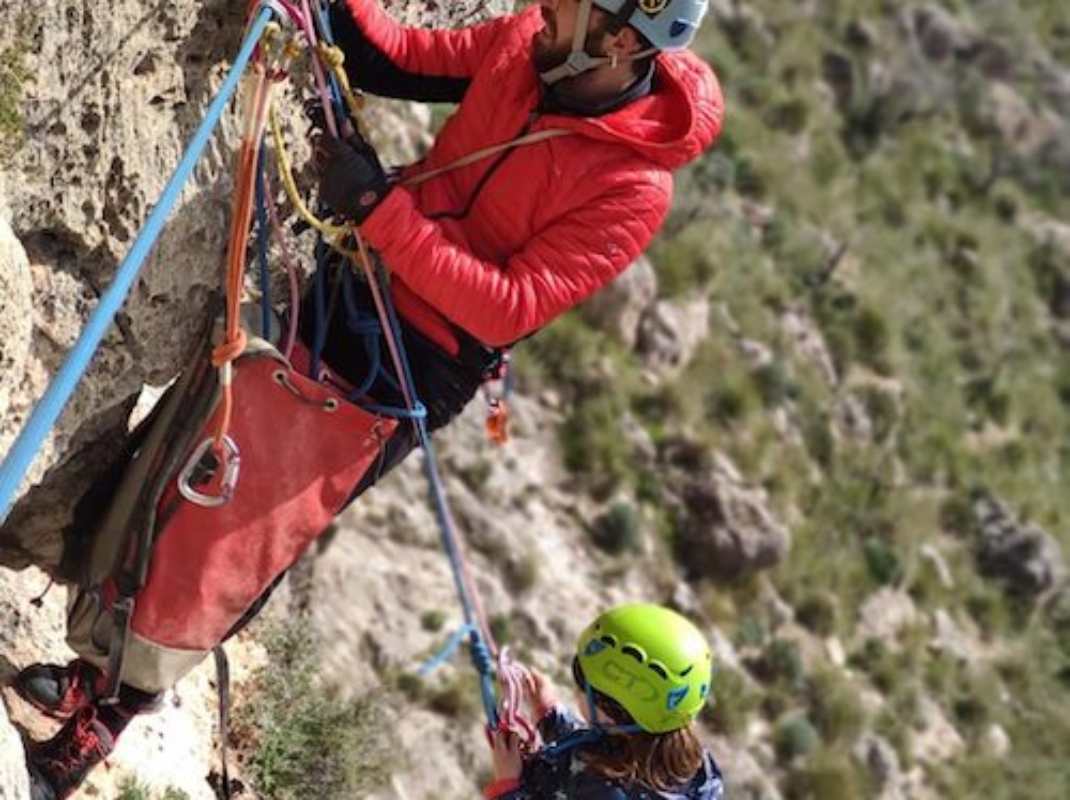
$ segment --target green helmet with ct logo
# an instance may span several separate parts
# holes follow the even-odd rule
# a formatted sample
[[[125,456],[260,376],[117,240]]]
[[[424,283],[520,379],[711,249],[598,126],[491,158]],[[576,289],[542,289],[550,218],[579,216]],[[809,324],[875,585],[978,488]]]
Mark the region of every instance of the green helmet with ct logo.
[[[695,718],[704,705],[710,692],[712,672],[712,656],[706,639],[693,623],[672,610],[654,604],[629,604],[614,608],[602,614],[581,634],[577,646],[577,658],[584,679],[591,688],[613,700],[625,709],[640,728],[649,733],[664,733],[685,727]]]

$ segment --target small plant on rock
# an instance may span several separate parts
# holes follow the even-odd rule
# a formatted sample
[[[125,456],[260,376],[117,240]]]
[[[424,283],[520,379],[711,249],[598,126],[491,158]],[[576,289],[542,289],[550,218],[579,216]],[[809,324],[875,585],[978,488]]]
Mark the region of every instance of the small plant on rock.
[[[638,513],[632,504],[623,501],[615,503],[595,521],[591,534],[593,542],[602,550],[612,555],[620,555],[626,552],[638,550],[640,543],[640,526]]]

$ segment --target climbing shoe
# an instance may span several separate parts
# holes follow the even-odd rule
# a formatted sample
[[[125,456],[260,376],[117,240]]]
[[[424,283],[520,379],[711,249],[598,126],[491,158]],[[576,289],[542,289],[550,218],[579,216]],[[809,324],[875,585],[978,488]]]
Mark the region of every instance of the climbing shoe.
[[[79,659],[65,666],[50,664],[34,664],[21,671],[14,680],[13,687],[20,696],[44,714],[57,719],[66,720],[83,708],[93,703],[99,695],[104,680],[103,673],[93,665]]]
[[[110,730],[98,717],[97,707],[89,704],[74,713],[59,732],[49,741],[31,743],[27,749],[27,761],[31,778],[31,800],[62,800],[72,794],[92,768],[104,760],[114,748],[115,738]]]

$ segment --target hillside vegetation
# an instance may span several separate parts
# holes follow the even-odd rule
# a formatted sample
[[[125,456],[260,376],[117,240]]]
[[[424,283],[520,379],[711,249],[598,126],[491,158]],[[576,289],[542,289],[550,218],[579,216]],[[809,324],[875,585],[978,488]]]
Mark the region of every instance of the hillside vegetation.
[[[768,745],[780,788],[788,797],[874,797],[911,772],[918,796],[1059,798],[1070,795],[1070,601],[1059,552],[1070,544],[1070,233],[1059,221],[1070,219],[1070,23],[1060,2],[950,2],[922,7],[882,2],[783,2],[723,3],[703,31],[699,51],[718,68],[729,108],[721,144],[679,178],[676,206],[651,254],[663,299],[708,298],[710,325],[689,364],[670,380],[648,378],[642,357],[578,315],[538,336],[519,364],[528,386],[564,385],[569,417],[561,431],[564,452],[581,480],[646,521],[704,599],[705,612],[737,646],[742,663],[722,669],[709,726],[741,743]],[[696,574],[681,475],[706,468],[713,452],[727,454],[749,482],[763,485],[776,512],[792,529],[792,548],[773,570],[734,576]],[[613,428],[628,415],[640,421],[657,448],[644,459]],[[788,626],[761,601],[771,586],[784,602]],[[865,618],[893,619],[896,607],[909,609],[877,633],[863,625]],[[935,715],[951,725],[944,742],[929,742]],[[681,441],[695,457],[680,470]]]

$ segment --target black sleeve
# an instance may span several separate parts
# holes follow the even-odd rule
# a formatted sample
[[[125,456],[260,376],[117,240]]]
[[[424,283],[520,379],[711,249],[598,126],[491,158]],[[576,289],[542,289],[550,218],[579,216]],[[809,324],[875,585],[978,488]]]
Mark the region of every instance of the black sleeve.
[[[395,64],[380,50],[368,40],[343,3],[332,3],[329,8],[331,26],[336,43],[345,54],[345,69],[353,86],[382,97],[425,102],[439,102],[460,103],[470,83],[470,79],[418,74],[403,70]]]

